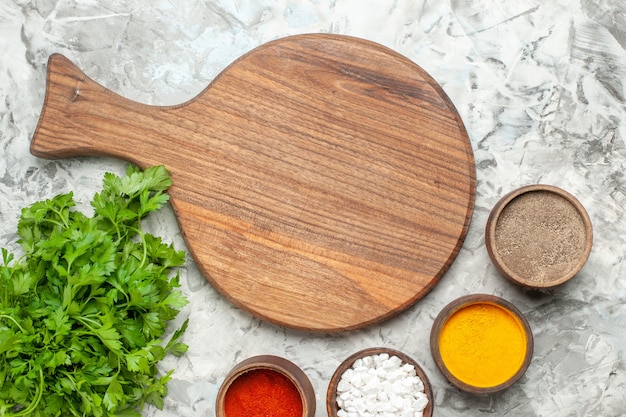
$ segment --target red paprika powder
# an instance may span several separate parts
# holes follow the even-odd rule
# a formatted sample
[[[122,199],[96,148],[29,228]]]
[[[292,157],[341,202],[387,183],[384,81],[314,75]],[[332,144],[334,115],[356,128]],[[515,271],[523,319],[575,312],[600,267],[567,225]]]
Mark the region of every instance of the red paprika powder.
[[[224,400],[224,408],[226,417],[303,417],[303,403],[298,389],[290,379],[281,373],[270,369],[263,368],[248,371],[237,377],[228,388]]]

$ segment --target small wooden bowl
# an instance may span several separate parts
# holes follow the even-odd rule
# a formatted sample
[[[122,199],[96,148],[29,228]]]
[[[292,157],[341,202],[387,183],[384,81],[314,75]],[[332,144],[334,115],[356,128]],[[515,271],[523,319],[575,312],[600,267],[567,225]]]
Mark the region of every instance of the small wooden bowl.
[[[561,284],[569,280],[578,273],[588,259],[592,245],[592,226],[587,212],[578,200],[564,190],[553,186],[540,184],[523,187],[506,194],[493,208],[486,224],[485,237],[486,248],[493,263],[501,274],[509,280],[519,285],[530,288],[550,288]]]
[[[424,393],[428,399],[428,403],[426,407],[423,411],[423,417],[432,417],[434,408],[432,387],[426,374],[416,361],[404,353],[396,350],[382,347],[369,348],[356,352],[344,360],[335,371],[330,381],[327,393],[326,403],[327,413],[329,417],[337,417],[338,410],[337,397],[337,389],[339,382],[345,371],[352,367],[352,366],[357,359],[384,353],[400,358],[403,363],[410,364],[414,367],[417,375],[422,380],[424,387]]]
[[[522,313],[511,303],[499,297],[486,294],[473,294],[458,298],[445,306],[435,320],[431,331],[430,340],[431,353],[438,368],[453,385],[462,390],[474,394],[490,394],[502,391],[508,388],[520,379],[526,371],[532,359],[534,344],[533,334],[528,322]],[[456,313],[467,307],[484,304],[498,307],[516,319],[521,326],[520,331],[525,336],[525,354],[517,372],[504,382],[489,386],[478,386],[462,380],[450,370],[444,361],[440,347],[440,338],[444,327],[450,318]],[[481,329],[476,329],[477,337]],[[484,369],[477,366],[477,370]]]
[[[302,400],[303,412],[302,417],[315,417],[316,401],[314,389],[309,379],[302,369],[287,359],[271,355],[260,355],[246,359],[235,366],[227,375],[218,392],[216,402],[216,417],[227,417],[225,411],[225,397],[231,385],[237,378],[250,371],[261,369],[268,369],[279,373],[287,377],[295,386],[299,392]]]

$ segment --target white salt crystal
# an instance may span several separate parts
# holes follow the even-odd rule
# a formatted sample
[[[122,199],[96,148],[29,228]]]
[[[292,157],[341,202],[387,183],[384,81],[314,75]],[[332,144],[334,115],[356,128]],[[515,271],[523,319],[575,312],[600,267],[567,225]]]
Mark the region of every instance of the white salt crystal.
[[[399,410],[403,409],[403,400],[401,396],[397,395],[393,395],[390,399],[389,403],[393,408],[395,410]]]
[[[416,371],[413,365],[406,363],[408,364],[404,364],[402,367],[403,372],[407,373],[407,374],[412,376],[416,376]]]
[[[345,378],[343,378],[339,381],[337,389],[338,392],[349,392],[352,390],[353,386],[350,379]]]
[[[381,381],[376,377],[370,377],[367,381],[363,388],[363,392],[367,394],[376,394],[380,389],[381,385]]]
[[[364,415],[368,409],[367,404],[368,406],[367,402],[363,401],[358,401],[356,402],[355,403],[355,408],[358,414],[360,415]]]
[[[337,398],[342,400],[346,400],[350,398],[351,398],[351,396],[349,392],[342,392]]]
[[[349,368],[343,373],[342,378],[342,380],[346,380],[348,381],[352,379],[352,376],[354,373],[355,372],[353,368]]]
[[[424,392],[424,387],[423,382],[419,377],[415,376],[413,377],[411,377],[410,380],[413,386],[414,386],[414,390],[419,392],[420,391]]]
[[[418,397],[413,404],[413,409],[417,411],[423,411],[426,407],[428,403],[428,398],[424,395],[420,395],[422,396],[418,396]]]
[[[351,384],[355,387],[361,387],[367,384],[366,372],[359,371],[355,371],[351,378]]]
[[[396,381],[400,379],[404,379],[405,376],[400,369],[396,368],[389,368],[391,369],[387,369],[387,374],[386,379],[389,381]]]
[[[407,395],[411,393],[411,385],[407,386],[404,384],[404,380],[396,380],[391,384],[392,386],[392,391],[394,395]]]
[[[396,356],[392,356],[382,362],[382,367],[387,369],[392,368],[396,368],[401,367],[402,363],[401,359]]]
[[[358,367],[360,368],[355,368],[353,369],[354,373],[353,374],[350,378],[353,380],[356,378],[363,378],[372,371],[372,369],[368,367]]]

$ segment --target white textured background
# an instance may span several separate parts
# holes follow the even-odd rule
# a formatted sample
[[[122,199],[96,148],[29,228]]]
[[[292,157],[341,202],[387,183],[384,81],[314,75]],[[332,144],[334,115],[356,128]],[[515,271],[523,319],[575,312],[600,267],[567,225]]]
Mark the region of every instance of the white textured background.
[[[212,416],[218,384],[233,365],[249,356],[268,353],[285,356],[305,369],[317,391],[318,417],[324,416],[327,383],[339,362],[358,349],[382,345],[399,349],[414,357],[429,374],[435,393],[435,416],[626,416],[626,280],[624,276],[626,181],[624,177],[626,124],[626,3],[622,0],[398,0],[385,2],[370,0],[198,0],[87,0],[0,0],[0,245],[17,251],[15,230],[21,207],[72,189],[78,200],[86,204],[98,189],[105,171],[123,174],[124,162],[96,157],[47,162],[29,155],[29,146],[42,106],[47,56],[56,51],[66,55],[95,80],[127,98],[151,104],[176,104],[196,96],[229,63],[255,46],[278,37],[306,32],[327,32],[347,34],[373,40],[402,53],[428,71],[439,82],[455,104],[471,137],[477,165],[477,201],[471,228],[457,260],[432,293],[399,316],[379,325],[341,335],[307,334],[267,324],[230,305],[207,284],[190,259],[182,271],[184,290],[192,302],[179,319],[191,318],[185,341],[191,346],[187,356],[162,365],[177,368],[164,411],[146,408],[145,416]],[[488,213],[503,194],[519,186],[542,182],[562,187],[579,198],[590,214],[594,228],[594,249],[583,271],[567,284],[547,294],[526,293],[502,280],[490,263],[484,245],[483,231]],[[502,394],[476,397],[457,391],[442,378],[429,354],[428,339],[433,320],[443,306],[458,296],[479,291],[499,295],[515,303],[527,316],[535,334],[535,353],[530,368],[520,382]],[[150,220],[151,231],[185,248],[169,206]]]

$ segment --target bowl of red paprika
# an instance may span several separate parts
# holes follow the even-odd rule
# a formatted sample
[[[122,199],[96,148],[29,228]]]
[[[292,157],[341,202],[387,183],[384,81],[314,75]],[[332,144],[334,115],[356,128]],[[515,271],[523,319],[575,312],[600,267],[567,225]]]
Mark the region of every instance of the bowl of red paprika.
[[[228,373],[219,390],[216,401],[216,417],[274,416],[279,417],[315,417],[316,402],[314,389],[309,379],[302,369],[292,362],[284,358],[271,355],[259,355],[247,359],[239,363]]]

